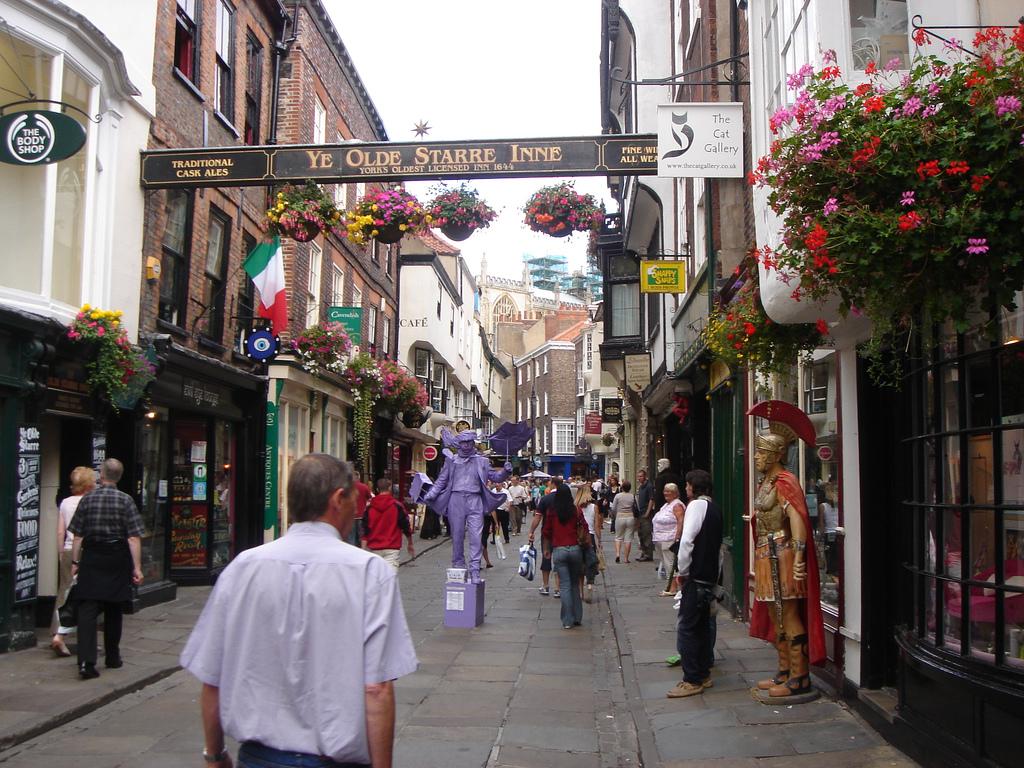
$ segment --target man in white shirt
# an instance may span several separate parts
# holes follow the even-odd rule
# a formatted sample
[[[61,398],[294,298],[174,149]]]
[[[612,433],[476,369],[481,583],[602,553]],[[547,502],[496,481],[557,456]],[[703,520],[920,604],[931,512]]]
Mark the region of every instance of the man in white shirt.
[[[512,505],[512,512],[511,521],[512,535],[519,535],[525,518],[525,513],[529,494],[518,475],[514,475],[512,479],[511,484],[507,489],[511,497]]]
[[[232,761],[225,748],[224,733],[240,741],[239,766],[294,766],[298,754],[306,765],[392,766],[395,712],[393,680],[416,670],[417,660],[402,607],[396,571],[380,558],[344,542],[352,523],[356,496],[350,464],[324,454],[309,454],[292,467],[287,492],[290,527],[283,538],[241,553],[223,572],[181,656],[181,664],[203,683],[201,700],[206,762],[218,768],[231,768]]]

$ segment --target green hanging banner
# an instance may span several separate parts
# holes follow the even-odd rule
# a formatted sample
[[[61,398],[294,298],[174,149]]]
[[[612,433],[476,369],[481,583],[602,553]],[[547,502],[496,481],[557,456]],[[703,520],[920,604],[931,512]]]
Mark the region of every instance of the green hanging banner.
[[[284,384],[283,380],[279,379],[273,382],[273,392],[272,397],[267,404],[266,414],[265,471],[264,530],[275,528],[275,539],[280,533],[280,528],[278,522],[279,508],[278,501],[278,480],[279,458],[278,451],[279,429],[279,411],[278,402]]]

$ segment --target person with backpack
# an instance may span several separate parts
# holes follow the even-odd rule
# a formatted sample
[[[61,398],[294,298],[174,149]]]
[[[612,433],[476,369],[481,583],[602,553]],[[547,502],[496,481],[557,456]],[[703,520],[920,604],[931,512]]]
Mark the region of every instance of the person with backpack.
[[[375,482],[377,493],[370,501],[362,520],[362,537],[367,549],[385,560],[397,570],[399,563],[402,535],[407,536],[409,556],[415,555],[414,550],[412,531],[405,508],[392,494],[392,485],[390,477],[382,477]]]

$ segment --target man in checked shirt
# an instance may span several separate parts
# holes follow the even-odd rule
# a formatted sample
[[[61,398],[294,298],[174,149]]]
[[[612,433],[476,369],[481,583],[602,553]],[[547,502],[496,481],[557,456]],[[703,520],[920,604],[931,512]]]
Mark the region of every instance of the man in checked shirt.
[[[99,486],[83,497],[68,529],[74,536],[72,548],[72,575],[77,577],[76,597],[80,601],[78,610],[79,628],[78,661],[80,678],[85,679],[98,678],[96,623],[99,611],[103,609],[105,663],[107,668],[120,668],[123,664],[119,650],[122,628],[123,605],[131,600],[131,585],[142,583],[141,556],[141,537],[145,529],[133,498],[117,489],[117,484],[123,473],[123,464],[115,459],[108,459],[101,465]]]

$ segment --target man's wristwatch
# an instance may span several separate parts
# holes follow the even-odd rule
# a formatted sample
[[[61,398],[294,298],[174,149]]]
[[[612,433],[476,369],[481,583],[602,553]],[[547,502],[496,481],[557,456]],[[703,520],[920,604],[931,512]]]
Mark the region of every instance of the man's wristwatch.
[[[207,752],[204,747],[202,755],[205,762],[210,763],[218,763],[228,758],[229,754],[226,747],[217,752],[212,754]]]

